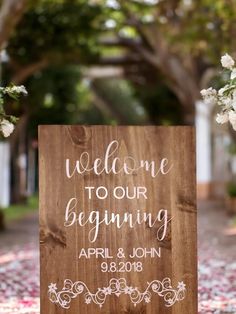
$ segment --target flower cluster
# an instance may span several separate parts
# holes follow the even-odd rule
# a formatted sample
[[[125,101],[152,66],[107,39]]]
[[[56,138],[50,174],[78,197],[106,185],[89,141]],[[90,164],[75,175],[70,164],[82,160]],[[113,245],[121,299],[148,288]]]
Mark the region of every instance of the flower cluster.
[[[26,89],[23,85],[19,86],[12,85],[5,87],[0,87],[0,134],[1,134],[5,137],[11,136],[12,131],[13,133],[15,126],[13,125],[17,122],[17,118],[13,116],[9,115],[7,115],[4,109],[4,104],[5,96],[7,96],[15,100],[18,100],[21,95],[25,95],[26,96],[28,94]]]
[[[2,119],[0,123],[0,131],[4,137],[9,137],[14,130],[14,124],[8,120],[6,119]]]
[[[217,114],[216,119],[217,123],[222,124],[230,122],[234,130],[236,130],[236,72],[235,61],[230,55],[226,54],[221,57],[221,63],[223,68],[227,70],[230,74],[227,84],[217,91],[217,90],[211,87],[207,89],[202,89],[201,94],[206,104],[218,104],[221,108],[221,112]]]

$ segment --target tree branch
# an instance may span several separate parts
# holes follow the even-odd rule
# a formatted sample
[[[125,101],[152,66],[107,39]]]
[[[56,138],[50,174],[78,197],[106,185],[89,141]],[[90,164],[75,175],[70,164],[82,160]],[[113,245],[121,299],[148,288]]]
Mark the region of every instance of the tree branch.
[[[86,68],[83,72],[83,74],[84,76],[89,78],[89,79],[108,78],[113,78],[124,77],[124,70],[122,67],[106,66],[104,67],[103,65],[102,67],[98,66],[91,66],[93,67]]]
[[[122,65],[126,65],[139,64],[142,60],[139,55],[134,55],[130,54],[132,55],[122,55],[114,57],[103,57],[95,64],[106,65],[117,66]]]
[[[9,38],[12,32],[24,13],[26,8],[27,2],[27,0],[3,0],[2,3],[0,11],[0,49],[4,46]]]
[[[96,84],[95,82],[91,82],[91,90],[93,95],[94,101],[94,105],[106,116],[114,119],[115,117],[120,124],[124,124],[125,121],[124,121],[123,117],[111,104],[107,102],[107,100],[102,97],[101,94],[96,86]]]
[[[12,83],[13,83],[17,85],[24,83],[28,78],[36,72],[41,70],[47,67],[48,65],[48,60],[44,59],[39,61],[25,66],[26,67],[21,67],[15,74],[12,78]]]
[[[142,44],[141,40],[138,38],[133,38],[115,37],[109,37],[107,38],[103,38],[99,40],[99,44],[106,46],[119,46],[132,47],[136,47],[136,45],[138,45]]]

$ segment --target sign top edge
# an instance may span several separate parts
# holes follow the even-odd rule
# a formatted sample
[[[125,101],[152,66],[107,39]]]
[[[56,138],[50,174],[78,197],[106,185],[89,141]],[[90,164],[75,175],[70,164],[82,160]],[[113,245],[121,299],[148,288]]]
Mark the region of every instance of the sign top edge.
[[[195,129],[195,126],[183,125],[172,125],[168,126],[160,125],[92,125],[80,124],[64,125],[50,124],[47,124],[43,125],[38,125],[38,129],[52,127],[52,128],[57,127],[84,127],[88,128],[99,127],[120,128],[131,128],[129,127],[136,128],[176,128],[184,128]]]

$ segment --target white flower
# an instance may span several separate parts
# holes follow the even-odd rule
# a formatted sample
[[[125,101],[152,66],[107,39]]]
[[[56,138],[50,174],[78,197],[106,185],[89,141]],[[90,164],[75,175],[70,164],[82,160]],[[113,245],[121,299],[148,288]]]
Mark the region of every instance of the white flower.
[[[102,292],[106,295],[111,295],[112,293],[112,289],[109,287],[104,287],[102,290]]]
[[[236,130],[236,112],[232,110],[229,112],[229,120],[234,130]]]
[[[205,102],[209,104],[216,103],[217,99],[217,91],[211,87],[210,88],[201,90],[201,92],[200,92]]]
[[[225,109],[230,109],[233,104],[233,101],[231,97],[221,97],[219,104],[219,105],[223,105]]]
[[[221,57],[221,63],[223,67],[228,69],[232,69],[235,63],[233,59],[230,55],[226,53],[225,55]]]
[[[92,298],[89,297],[85,298],[85,302],[86,304],[90,304],[91,303],[91,299]]]
[[[229,114],[227,113],[220,113],[220,114],[218,113],[216,117],[216,122],[220,124],[223,124],[229,121]]]
[[[185,290],[186,286],[187,285],[183,282],[179,282],[177,288],[180,290]]]
[[[236,68],[233,68],[231,73],[230,78],[232,80],[236,78]]]
[[[236,68],[234,59],[227,53],[221,57],[221,63],[223,67],[231,71],[230,76],[227,83],[221,88],[217,91],[211,87],[207,89],[202,89],[201,94],[203,99],[206,104],[214,105],[217,104],[221,106],[221,112],[217,114],[216,119],[216,123],[223,124],[229,122],[232,126],[236,132],[236,82],[235,84],[236,78]]]
[[[14,86],[6,87],[5,89],[5,93],[15,94],[20,95],[20,94],[27,95],[28,93],[25,87],[26,86],[20,85],[22,86]]]
[[[232,103],[232,107],[236,112],[236,102],[234,102]]]
[[[83,285],[79,285],[77,288],[78,292],[82,293],[80,292],[82,292],[84,288],[83,289]]]
[[[66,308],[68,302],[65,300],[64,300],[61,302],[61,306],[64,308]]]
[[[204,97],[208,97],[213,95],[216,96],[217,92],[216,90],[211,87],[210,88],[201,90],[201,95]]]
[[[57,285],[55,283],[51,283],[48,287],[50,293],[51,292],[52,293],[56,291],[57,289]]]
[[[128,295],[133,294],[131,293],[135,290],[131,287],[127,286],[124,288],[124,293],[126,294],[130,294]]]
[[[227,90],[228,86],[229,85],[225,85],[225,86],[219,89],[218,94],[220,97],[223,96],[224,92]]]
[[[4,137],[9,137],[14,130],[14,124],[13,124],[7,120],[5,119],[3,119],[0,123],[0,130],[2,133]]]
[[[25,87],[26,86],[20,85],[22,86],[14,86],[11,88],[12,92],[16,92],[18,94],[22,94],[27,95],[28,93]]]
[[[236,112],[236,90],[234,91],[233,91],[231,99],[231,106]]]
[[[144,299],[146,303],[150,303],[151,299],[150,301],[150,297],[146,296],[145,297]]]

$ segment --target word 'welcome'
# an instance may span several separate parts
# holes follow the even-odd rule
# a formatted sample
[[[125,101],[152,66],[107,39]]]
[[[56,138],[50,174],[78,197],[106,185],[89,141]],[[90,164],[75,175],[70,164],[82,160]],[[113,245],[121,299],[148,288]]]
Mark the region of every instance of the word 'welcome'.
[[[114,155],[119,151],[119,142],[116,140],[111,141],[105,151],[104,158],[97,158],[92,162],[89,152],[83,152],[80,156],[79,160],[76,161],[74,165],[71,165],[71,161],[68,157],[66,160],[66,174],[67,178],[72,178],[76,173],[81,174],[88,172],[93,172],[97,175],[106,174],[116,174],[123,173],[129,175],[143,168],[145,171],[150,173],[151,177],[155,178],[159,174],[166,175],[171,169],[173,165],[169,165],[169,162],[167,158],[162,158],[157,166],[156,161],[150,160],[142,160],[138,161],[131,156],[126,156],[121,158]]]

